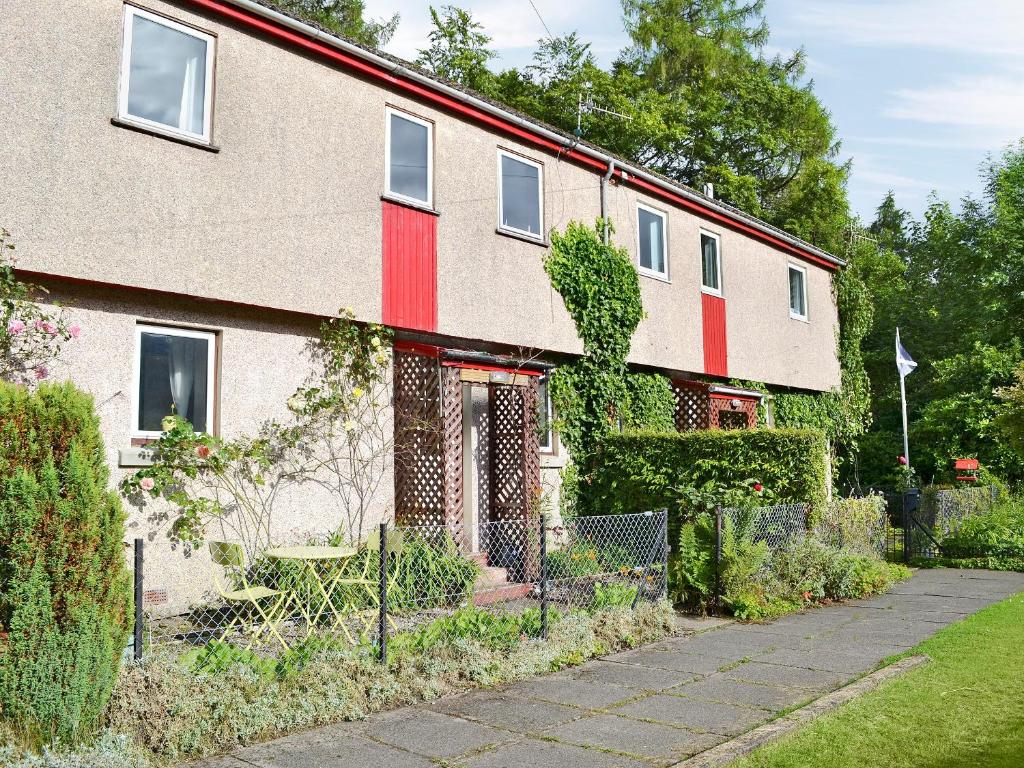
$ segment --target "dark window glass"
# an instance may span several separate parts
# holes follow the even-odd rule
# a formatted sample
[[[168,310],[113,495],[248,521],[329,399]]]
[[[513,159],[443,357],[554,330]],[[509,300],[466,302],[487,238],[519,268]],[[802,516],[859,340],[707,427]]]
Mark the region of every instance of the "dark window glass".
[[[141,336],[139,390],[139,431],[158,432],[162,430],[161,421],[165,416],[176,414],[190,422],[196,431],[203,432],[208,431],[208,390],[209,340],[155,333],[143,332]]]
[[[501,181],[502,199],[501,226],[540,236],[541,230],[540,194],[539,189],[540,172],[539,168],[502,154],[501,159]]]
[[[718,241],[709,235],[701,234],[702,270],[702,286],[715,291],[721,291],[719,270],[718,249]]]
[[[428,171],[429,133],[427,126],[404,118],[392,113],[390,121],[390,172],[389,188],[392,193],[424,202],[429,202],[429,175]]]

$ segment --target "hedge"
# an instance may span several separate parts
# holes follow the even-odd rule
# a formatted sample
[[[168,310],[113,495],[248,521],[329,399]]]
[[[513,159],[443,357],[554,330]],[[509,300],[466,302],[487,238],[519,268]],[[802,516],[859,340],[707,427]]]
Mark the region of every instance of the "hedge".
[[[668,507],[672,518],[678,518],[679,495],[675,489],[686,486],[701,487],[712,482],[725,488],[735,488],[751,480],[763,485],[765,504],[808,503],[812,524],[827,504],[826,442],[823,433],[815,430],[766,428],[751,430],[711,430],[680,433],[628,432],[608,435],[603,441],[590,482],[581,482],[581,514],[619,514]],[[673,519],[671,534],[678,530],[678,519]]]
[[[30,745],[77,742],[94,734],[116,678],[130,620],[131,584],[123,552],[124,516],[119,497],[108,488],[109,475],[92,398],[68,384],[44,384],[35,392],[0,381],[0,719]]]

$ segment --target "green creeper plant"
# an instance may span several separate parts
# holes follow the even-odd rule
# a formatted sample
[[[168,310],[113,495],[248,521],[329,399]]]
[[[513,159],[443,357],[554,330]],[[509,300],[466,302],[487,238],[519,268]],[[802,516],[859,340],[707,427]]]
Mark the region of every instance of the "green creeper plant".
[[[115,681],[130,624],[130,579],[123,554],[124,516],[119,497],[108,489],[109,473],[92,398],[68,384],[42,384],[35,393],[19,385],[0,382],[0,716],[32,746],[78,742],[95,732]]]

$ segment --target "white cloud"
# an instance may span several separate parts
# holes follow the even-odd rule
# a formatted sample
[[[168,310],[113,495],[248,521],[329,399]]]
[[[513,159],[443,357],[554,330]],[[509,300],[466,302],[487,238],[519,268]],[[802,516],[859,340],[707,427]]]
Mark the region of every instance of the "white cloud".
[[[812,29],[820,36],[860,45],[899,48],[912,47],[938,49],[979,55],[1024,57],[1024,3],[1019,0],[984,0],[977,2],[954,0],[837,0],[830,2],[800,3],[790,8],[791,21]]]
[[[1024,78],[1018,79],[994,76],[956,77],[948,82],[918,89],[906,88],[893,92],[896,102],[885,110],[885,115],[892,118],[938,124],[972,127],[984,127],[1016,133],[1024,129]]]

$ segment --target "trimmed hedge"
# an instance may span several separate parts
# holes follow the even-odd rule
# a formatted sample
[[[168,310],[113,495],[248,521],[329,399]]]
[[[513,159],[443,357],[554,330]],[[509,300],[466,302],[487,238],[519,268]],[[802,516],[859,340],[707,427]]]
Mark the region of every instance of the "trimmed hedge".
[[[672,521],[670,534],[678,531],[679,495],[675,489],[683,486],[700,487],[713,482],[727,489],[739,487],[752,480],[764,485],[764,504],[805,503],[809,504],[809,525],[814,523],[827,503],[826,441],[823,433],[815,430],[766,428],[750,430],[711,430],[680,433],[627,432],[606,437],[598,453],[591,483],[581,482],[581,512],[587,514],[619,514],[668,507]]]
[[[124,517],[119,497],[108,488],[109,475],[92,398],[69,384],[42,384],[36,392],[0,381],[0,719],[29,745],[77,742],[94,734],[116,678],[130,620],[131,584],[123,553]]]

